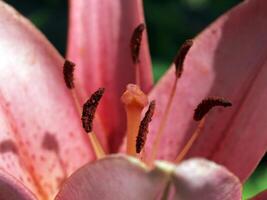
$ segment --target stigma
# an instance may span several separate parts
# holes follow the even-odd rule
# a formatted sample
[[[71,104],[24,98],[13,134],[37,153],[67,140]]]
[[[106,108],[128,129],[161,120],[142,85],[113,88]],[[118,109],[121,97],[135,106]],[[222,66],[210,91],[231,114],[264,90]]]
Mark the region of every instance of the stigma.
[[[138,135],[139,127],[140,125],[142,112],[144,108],[148,103],[148,98],[145,94],[139,87],[138,85],[132,84],[128,84],[126,88],[126,90],[121,97],[121,100],[124,105],[127,117],[127,154],[133,156],[137,155],[136,154],[136,139]]]

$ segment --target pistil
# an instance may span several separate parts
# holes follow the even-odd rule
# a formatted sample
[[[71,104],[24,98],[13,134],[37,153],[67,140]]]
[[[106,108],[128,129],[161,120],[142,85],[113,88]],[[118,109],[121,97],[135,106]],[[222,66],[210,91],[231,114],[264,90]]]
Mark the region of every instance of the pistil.
[[[121,98],[121,100],[124,104],[127,116],[127,154],[132,156],[136,156],[136,139],[138,134],[139,126],[140,124],[142,111],[144,107],[148,104],[148,99],[146,95],[140,90],[139,86],[132,84],[128,84],[126,90],[123,94]]]

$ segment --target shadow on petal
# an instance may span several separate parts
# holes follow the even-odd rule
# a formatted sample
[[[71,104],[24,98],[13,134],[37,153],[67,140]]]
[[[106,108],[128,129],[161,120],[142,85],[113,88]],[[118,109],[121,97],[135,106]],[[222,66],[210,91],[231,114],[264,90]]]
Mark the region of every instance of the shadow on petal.
[[[171,112],[168,118],[161,144],[160,151],[158,158],[161,159],[174,160],[191,136],[196,128],[197,124],[192,120],[194,110],[199,103],[205,98],[209,96],[222,96],[234,103],[231,108],[226,110],[216,109],[210,113],[207,117],[205,126],[200,136],[193,145],[186,158],[195,157],[203,157],[216,162],[225,166],[239,177],[242,182],[251,174],[266,151],[267,141],[267,136],[265,133],[267,129],[267,113],[261,111],[267,109],[267,94],[264,92],[267,88],[267,53],[265,45],[267,42],[267,20],[266,16],[267,2],[264,0],[249,0],[243,2],[231,10],[221,17],[194,39],[194,45],[190,50],[186,58],[184,72],[178,84]],[[153,119],[146,149],[148,155],[151,150],[153,140],[159,126],[159,122],[163,113],[170,91],[169,91],[174,81],[174,67],[172,67],[152,91],[150,97],[152,99],[156,99],[158,106]]]

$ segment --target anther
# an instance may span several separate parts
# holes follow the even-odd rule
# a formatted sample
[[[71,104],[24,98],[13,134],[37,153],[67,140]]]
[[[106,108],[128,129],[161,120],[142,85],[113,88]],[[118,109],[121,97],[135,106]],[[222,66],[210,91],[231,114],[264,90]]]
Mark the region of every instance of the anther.
[[[194,120],[199,121],[214,107],[216,106],[220,106],[227,107],[232,106],[232,103],[229,101],[225,99],[218,97],[209,97],[209,98],[202,100],[202,101],[197,107],[195,110],[194,115]]]
[[[92,132],[93,128],[93,120],[95,115],[96,109],[99,103],[99,102],[103,95],[105,90],[104,88],[100,88],[95,92],[94,92],[88,100],[83,106],[82,119],[82,124],[84,129],[87,133]]]
[[[67,88],[72,89],[74,88],[74,78],[73,73],[75,68],[75,64],[72,62],[68,60],[65,60],[63,68],[63,72],[65,83],[67,87]]]
[[[141,116],[143,108],[147,105],[148,101],[147,97],[140,89],[137,85],[132,84],[128,84],[126,90],[123,94],[121,98],[121,100],[124,104],[127,116],[127,154],[130,155],[135,156],[136,154],[136,140],[140,123],[141,119]]]
[[[176,77],[179,78],[182,74],[184,65],[184,61],[186,56],[188,52],[192,46],[193,44],[193,40],[186,40],[182,45],[179,50],[174,60],[175,67],[176,71]]]
[[[139,131],[136,140],[136,153],[140,153],[142,150],[145,144],[148,132],[148,128],[149,124],[152,120],[153,114],[154,114],[155,106],[155,100],[152,100],[150,104],[148,110],[146,112],[144,117],[141,122],[139,127]]]
[[[144,23],[142,23],[138,25],[135,29],[132,35],[130,44],[132,59],[134,64],[137,64],[139,61],[139,57],[140,49],[142,38],[142,34],[145,28],[145,27]]]
[[[104,93],[105,89],[103,88],[99,88],[96,92],[95,91],[83,106],[82,119],[82,124],[84,129],[88,134],[89,132],[89,137],[94,150],[97,157],[99,159],[105,156],[105,153],[97,137],[93,131],[93,121],[97,107]]]

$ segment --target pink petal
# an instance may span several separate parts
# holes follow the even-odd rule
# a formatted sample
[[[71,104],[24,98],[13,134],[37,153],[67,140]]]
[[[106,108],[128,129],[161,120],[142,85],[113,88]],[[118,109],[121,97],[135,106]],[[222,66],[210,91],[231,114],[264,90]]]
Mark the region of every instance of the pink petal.
[[[267,190],[264,191],[260,193],[254,197],[249,200],[266,200],[267,198]]]
[[[237,178],[224,168],[213,163],[202,159],[195,159],[184,162],[177,167],[167,162],[157,161],[154,169],[150,170],[142,163],[134,158],[119,156],[111,156],[91,164],[86,165],[73,174],[64,184],[55,200],[61,200],[65,199],[72,200],[82,200],[86,199],[103,200],[110,200],[114,199],[119,200],[133,200],[174,199],[193,200],[197,199],[204,200],[229,200],[240,200],[241,196],[241,185]]]
[[[0,199],[3,200],[37,200],[37,198],[23,185],[18,181],[12,177],[12,176],[1,170],[0,173],[0,189],[1,187],[0,195]]]
[[[242,194],[241,190],[242,186],[237,177],[236,177],[225,168],[218,165],[212,162],[202,159],[191,159],[181,163],[176,169],[175,172],[174,184],[175,186],[175,199],[190,200],[196,200],[194,199],[203,200],[240,200]]]
[[[78,87],[81,89],[84,88],[81,92],[84,101],[89,95],[100,87],[106,87],[106,93],[101,103],[99,114],[108,135],[112,152],[116,150],[121,142],[126,129],[125,124],[125,116],[123,107],[120,101],[120,97],[125,89],[127,84],[135,82],[135,68],[132,61],[130,51],[130,42],[131,36],[135,28],[144,21],[142,6],[142,0],[127,1],[123,0],[114,1],[106,0],[100,2],[97,0],[72,0],[70,6],[70,26],[68,42],[68,50],[67,57],[77,64],[77,81],[79,81]],[[141,84],[144,91],[148,91],[152,86],[151,63],[149,55],[146,34],[143,38],[140,55]]]
[[[266,59],[267,53],[265,44],[267,43],[267,19],[266,17],[267,1],[263,0],[250,0],[242,3],[223,16],[198,36],[186,59],[184,73],[179,81],[171,113],[169,116],[162,140],[159,158],[170,159],[174,159],[193,133],[196,127],[196,123],[192,121],[193,112],[197,105],[205,96],[222,96],[233,102],[233,108],[223,110],[216,109],[210,113],[205,127],[201,136],[193,146],[188,157],[197,156],[209,158],[227,167],[233,172],[243,181],[249,176],[266,151],[267,143],[267,125],[266,121],[267,117],[267,112],[263,112],[267,107],[267,93],[265,92],[267,88],[267,66]],[[158,127],[172,85],[174,80],[174,69],[172,68],[167,73],[152,92],[150,96],[152,99],[156,99],[158,109],[152,122],[146,152],[150,153],[153,138]]]
[[[129,157],[111,156],[91,164],[86,165],[72,175],[64,184],[56,198],[56,200],[83,200],[87,199],[102,200],[141,200],[146,200],[155,199],[160,194],[161,194],[166,184],[166,178],[162,172],[158,170],[149,171],[140,161]]]
[[[80,116],[78,115],[69,91],[66,89],[62,75],[62,70],[63,60],[56,51],[40,32],[39,32],[24,18],[2,1],[0,1],[0,102],[0,167],[15,177],[28,187],[37,195],[39,199],[45,198],[50,199],[57,191],[63,180],[70,174],[79,167],[90,160],[94,159],[94,155],[91,150],[88,140],[81,128]]]

